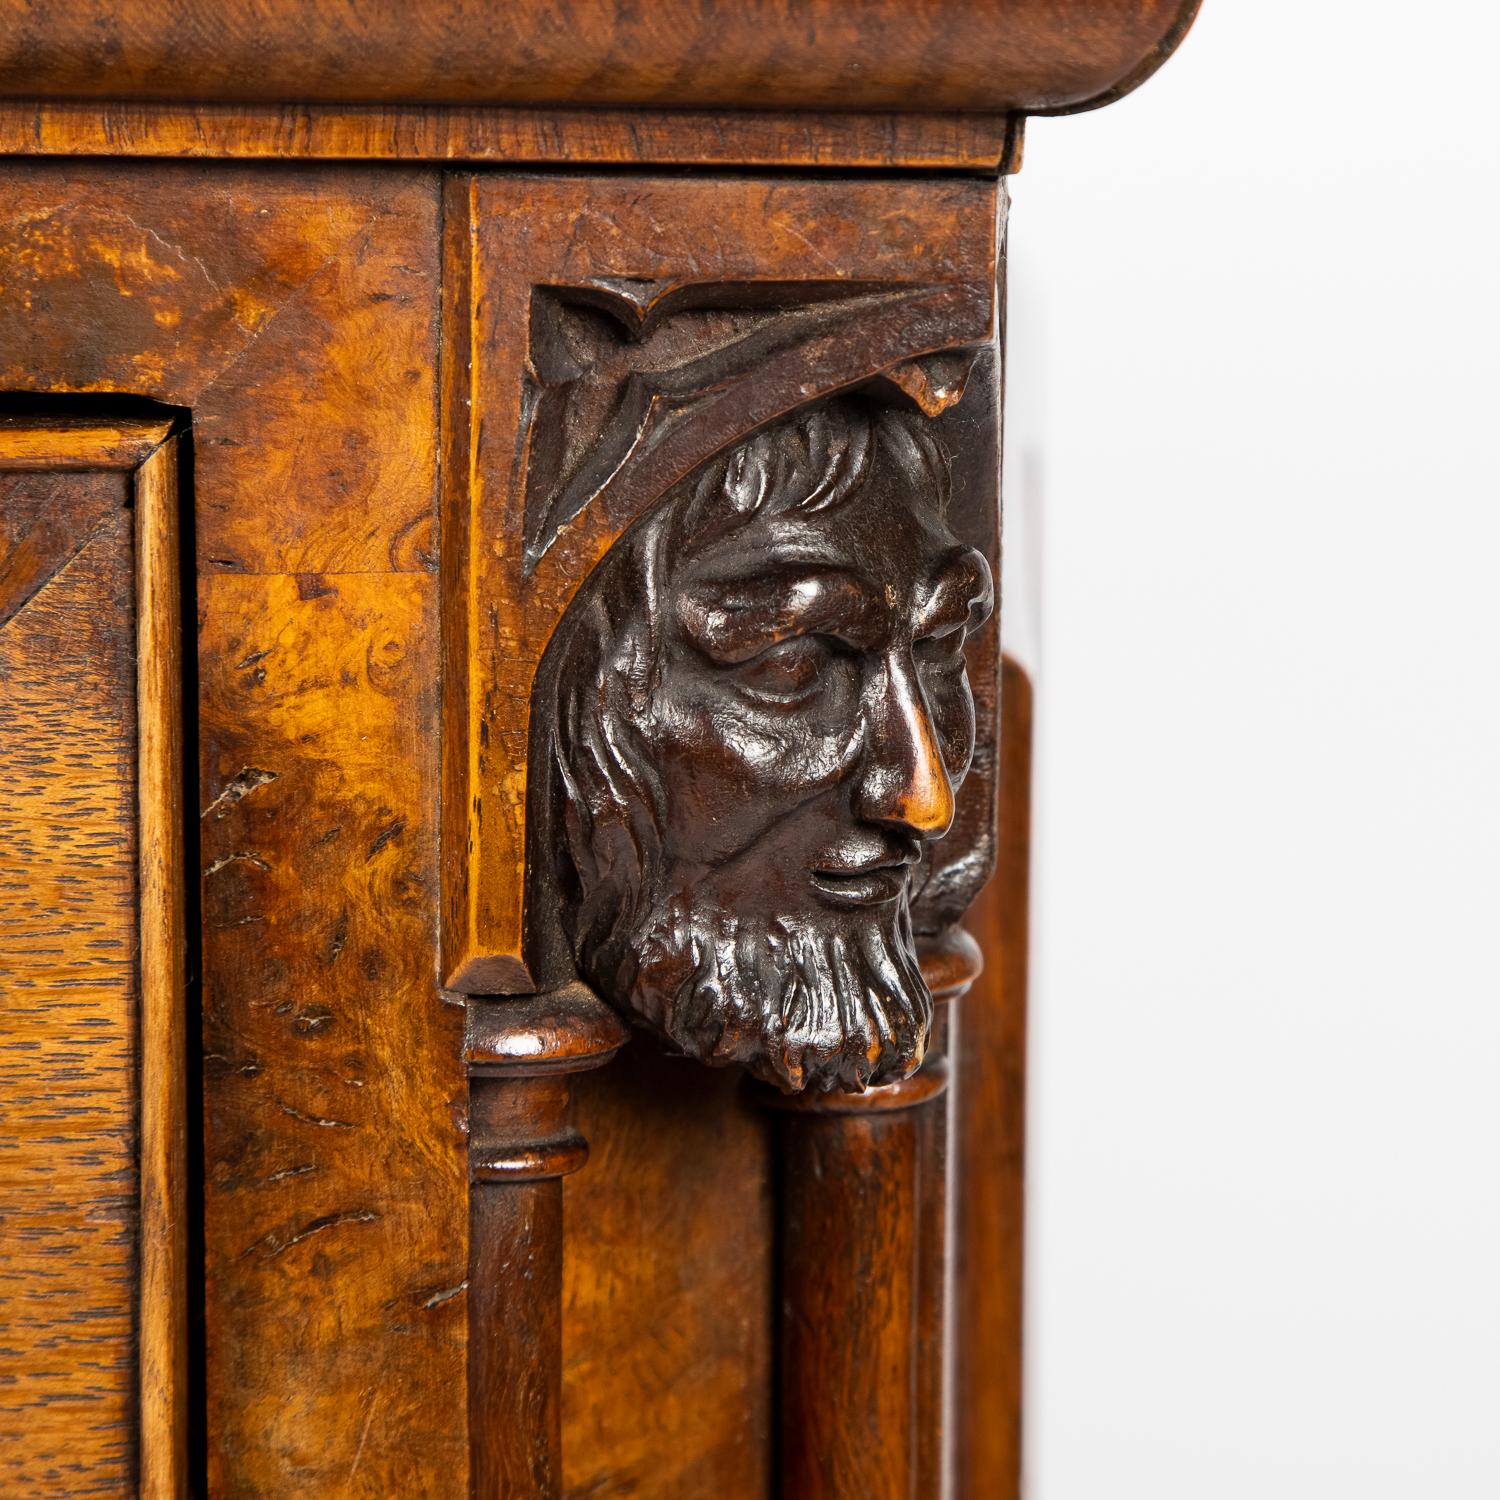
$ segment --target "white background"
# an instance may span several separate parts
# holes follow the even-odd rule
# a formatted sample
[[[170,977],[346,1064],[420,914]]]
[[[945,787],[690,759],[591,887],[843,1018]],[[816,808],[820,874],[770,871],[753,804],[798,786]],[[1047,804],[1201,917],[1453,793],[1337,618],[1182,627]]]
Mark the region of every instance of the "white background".
[[[1006,637],[1038,674],[1038,752],[1029,1181],[1026,1475],[1029,1500],[1491,1500],[1500,1494],[1500,406],[1497,196],[1500,192],[1500,8],[1475,0],[1211,0],[1177,56],[1138,93],[1098,114],[1031,122],[1011,219]]]

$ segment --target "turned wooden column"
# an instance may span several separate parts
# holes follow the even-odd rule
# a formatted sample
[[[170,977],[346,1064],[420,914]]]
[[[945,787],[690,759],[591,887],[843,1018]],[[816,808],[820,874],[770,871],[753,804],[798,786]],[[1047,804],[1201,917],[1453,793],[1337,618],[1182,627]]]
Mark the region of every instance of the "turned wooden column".
[[[948,1492],[945,1427],[948,1179],[949,1048],[958,999],[981,970],[982,958],[973,940],[956,928],[922,953],[922,969],[937,1006],[932,1039],[921,1069],[901,1082],[863,1091],[784,1095],[758,1089],[762,1102],[781,1113],[780,1373],[781,1493],[785,1500],[931,1500]]]
[[[466,1054],[470,1075],[470,1147],[469,1402],[473,1495],[479,1500],[548,1500],[562,1494],[560,1397],[563,1228],[562,1179],[587,1160],[588,1144],[569,1122],[569,1075],[607,1064],[628,1037],[618,1016],[584,986],[576,983],[538,997],[469,1000]]]

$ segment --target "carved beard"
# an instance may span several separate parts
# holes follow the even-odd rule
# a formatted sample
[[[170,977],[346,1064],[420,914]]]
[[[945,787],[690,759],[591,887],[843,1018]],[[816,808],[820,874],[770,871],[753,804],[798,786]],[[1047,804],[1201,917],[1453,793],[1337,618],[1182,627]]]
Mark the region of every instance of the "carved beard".
[[[723,909],[710,888],[698,887],[696,903],[680,893],[655,903],[634,929],[613,931],[589,964],[607,991],[627,997],[631,1011],[684,1053],[709,1064],[741,1063],[757,1076],[790,1092],[804,1088],[856,1090],[907,1076],[920,1064],[932,1017],[932,1001],[917,964],[907,900],[869,911],[748,918]]]

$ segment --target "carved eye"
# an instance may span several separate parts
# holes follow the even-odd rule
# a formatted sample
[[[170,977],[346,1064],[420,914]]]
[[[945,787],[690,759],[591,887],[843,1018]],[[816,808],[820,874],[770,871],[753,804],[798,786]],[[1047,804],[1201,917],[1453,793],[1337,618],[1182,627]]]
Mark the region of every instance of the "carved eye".
[[[776,644],[735,668],[734,673],[737,684],[749,697],[768,702],[790,704],[809,696],[817,687],[832,655],[828,642],[817,636],[799,636]]]
[[[965,661],[964,648],[967,632],[960,626],[943,633],[919,639],[914,644],[914,655],[921,669],[929,671],[945,672],[963,668]]]

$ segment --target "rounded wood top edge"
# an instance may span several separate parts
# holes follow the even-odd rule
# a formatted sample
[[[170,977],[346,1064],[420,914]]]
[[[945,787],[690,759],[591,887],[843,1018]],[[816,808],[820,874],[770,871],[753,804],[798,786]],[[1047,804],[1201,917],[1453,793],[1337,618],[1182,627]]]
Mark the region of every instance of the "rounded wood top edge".
[[[983,970],[983,953],[977,941],[964,928],[954,925],[931,937],[923,937],[918,944],[919,967],[923,978],[935,1000],[941,1001],[955,998],[967,990]]]
[[[0,98],[181,102],[538,106],[661,109],[1058,113],[1098,107],[1139,85],[1176,49],[1201,0],[864,0],[757,0],[734,14],[705,0],[657,0],[650,6],[625,5],[622,0],[571,0],[567,25],[559,25],[554,1],[427,0],[418,6],[387,0],[328,0],[314,8],[283,0],[77,0],[64,7],[0,0]]]
[[[1137,89],[1159,70],[1176,51],[1190,30],[1201,8],[1202,0],[1176,0],[1175,11],[1167,27],[1147,52],[1112,85],[1091,96],[1062,103],[1027,108],[1024,113],[1040,115],[1059,115],[1086,112],[1105,107]]]
[[[807,1090],[789,1095],[765,1084],[756,1085],[753,1094],[764,1107],[795,1115],[851,1115],[866,1116],[890,1114],[917,1108],[941,1096],[949,1086],[950,1064],[945,1056],[933,1056],[908,1077],[889,1084],[875,1085],[858,1092],[838,1090]]]
[[[581,982],[535,996],[469,1000],[465,1056],[471,1072],[520,1075],[587,1070],[605,1063],[629,1040],[629,1029],[616,1012]]]

